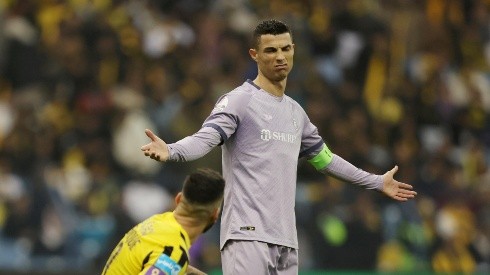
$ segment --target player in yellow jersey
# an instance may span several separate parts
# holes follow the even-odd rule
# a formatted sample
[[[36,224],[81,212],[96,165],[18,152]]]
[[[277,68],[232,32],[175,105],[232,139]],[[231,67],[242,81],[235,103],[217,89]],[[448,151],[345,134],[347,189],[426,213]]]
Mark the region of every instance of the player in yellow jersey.
[[[207,231],[217,220],[222,202],[225,181],[220,174],[210,169],[200,169],[188,175],[184,181],[182,191],[175,196],[176,207],[174,211],[155,215],[137,225],[128,232],[114,249],[107,261],[102,274],[107,275],[128,275],[139,274],[143,275],[204,274],[189,265],[189,248],[199,235]]]

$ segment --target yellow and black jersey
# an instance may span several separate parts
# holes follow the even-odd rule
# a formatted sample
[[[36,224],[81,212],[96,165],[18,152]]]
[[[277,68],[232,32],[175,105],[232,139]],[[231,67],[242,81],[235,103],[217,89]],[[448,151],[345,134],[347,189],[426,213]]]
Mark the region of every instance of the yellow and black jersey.
[[[134,274],[149,275],[170,275],[185,274],[189,262],[188,251],[190,247],[190,242],[189,237],[180,224],[175,219],[172,212],[167,212],[162,214],[158,214],[151,217],[137,225],[127,233],[115,248],[108,259],[103,271],[101,275],[130,275]]]

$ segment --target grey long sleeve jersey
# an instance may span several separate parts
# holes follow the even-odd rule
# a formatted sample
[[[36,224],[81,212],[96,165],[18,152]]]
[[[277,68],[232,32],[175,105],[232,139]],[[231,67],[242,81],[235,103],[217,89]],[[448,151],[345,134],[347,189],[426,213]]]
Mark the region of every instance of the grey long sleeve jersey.
[[[252,81],[248,80],[242,85],[221,97],[199,131],[193,135],[168,145],[171,161],[189,161],[202,157],[218,145],[222,145],[222,161],[223,175],[226,181],[222,216],[220,244],[222,249],[228,239],[241,240],[255,240],[294,248],[298,248],[294,206],[295,202],[296,182],[298,159],[302,157],[311,158],[315,156],[326,146],[317,129],[311,122],[301,106],[291,98],[286,95],[279,97],[274,96],[257,87]],[[362,186],[367,189],[381,189],[383,183],[382,176],[371,174],[360,169],[334,154],[331,162],[320,171],[348,182]]]

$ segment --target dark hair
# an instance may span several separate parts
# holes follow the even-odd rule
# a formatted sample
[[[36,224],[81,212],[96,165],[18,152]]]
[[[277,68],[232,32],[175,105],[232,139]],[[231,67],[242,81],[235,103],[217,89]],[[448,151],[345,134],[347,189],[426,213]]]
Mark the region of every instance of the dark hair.
[[[265,20],[259,23],[256,27],[253,33],[252,41],[252,45],[254,48],[258,48],[260,41],[261,36],[266,34],[277,35],[285,33],[289,33],[292,38],[292,34],[290,28],[284,23],[280,21],[273,19],[268,19],[270,20]]]
[[[199,204],[204,205],[210,204],[222,198],[224,190],[225,181],[221,175],[217,172],[211,169],[207,168],[201,168],[187,176],[184,181],[183,188],[183,194],[187,201],[191,203]]]

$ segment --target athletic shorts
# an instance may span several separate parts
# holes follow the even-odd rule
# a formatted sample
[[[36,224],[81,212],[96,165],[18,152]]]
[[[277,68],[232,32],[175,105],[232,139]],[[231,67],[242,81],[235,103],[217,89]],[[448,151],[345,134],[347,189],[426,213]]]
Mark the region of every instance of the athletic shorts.
[[[222,269],[224,275],[263,274],[298,275],[298,251],[292,248],[258,241],[238,240],[228,240],[221,252]]]

